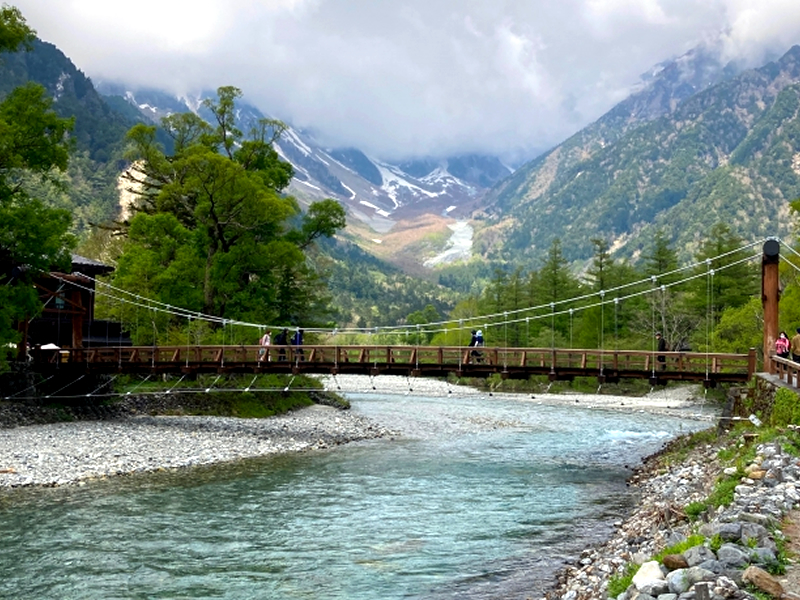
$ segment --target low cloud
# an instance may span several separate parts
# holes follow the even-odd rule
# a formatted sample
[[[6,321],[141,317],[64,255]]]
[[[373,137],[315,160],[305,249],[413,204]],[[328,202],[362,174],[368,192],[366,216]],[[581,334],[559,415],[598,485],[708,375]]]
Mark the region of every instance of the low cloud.
[[[495,153],[511,159],[529,155],[556,144],[601,115],[626,96],[641,74],[660,61],[682,54],[703,41],[722,42],[727,59],[745,59],[753,65],[800,42],[800,13],[790,0],[580,0],[513,2],[509,0],[407,0],[391,3],[368,0],[228,0],[144,0],[121,8],[104,0],[75,0],[47,4],[34,0],[20,0],[16,4],[43,39],[56,44],[89,76],[182,92],[234,84],[262,111],[313,131],[322,142],[334,146],[355,146],[384,159],[469,152]]]

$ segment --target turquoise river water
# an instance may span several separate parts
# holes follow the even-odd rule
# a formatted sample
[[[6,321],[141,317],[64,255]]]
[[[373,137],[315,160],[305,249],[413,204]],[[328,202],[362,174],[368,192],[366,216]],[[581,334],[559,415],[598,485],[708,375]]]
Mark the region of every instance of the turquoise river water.
[[[350,396],[354,410],[398,432],[394,438],[351,444],[327,451],[258,459],[207,468],[125,477],[62,488],[13,490],[0,496],[0,598],[77,599],[177,598],[374,600],[411,599],[519,599],[539,597],[563,562],[610,533],[612,522],[623,517],[634,501],[624,483],[632,467],[671,437],[710,426],[710,422],[648,414],[583,409],[579,405],[547,406],[525,398],[388,396],[359,394]]]

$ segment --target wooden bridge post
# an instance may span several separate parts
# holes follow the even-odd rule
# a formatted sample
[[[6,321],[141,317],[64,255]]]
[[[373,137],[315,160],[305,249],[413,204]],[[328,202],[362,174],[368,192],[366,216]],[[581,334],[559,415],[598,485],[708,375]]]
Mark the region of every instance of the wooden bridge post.
[[[780,245],[776,239],[769,239],[763,244],[762,265],[762,301],[764,321],[763,340],[763,360],[765,369],[772,373],[775,370],[770,357],[774,354],[775,342],[778,334],[779,320],[779,253]]]

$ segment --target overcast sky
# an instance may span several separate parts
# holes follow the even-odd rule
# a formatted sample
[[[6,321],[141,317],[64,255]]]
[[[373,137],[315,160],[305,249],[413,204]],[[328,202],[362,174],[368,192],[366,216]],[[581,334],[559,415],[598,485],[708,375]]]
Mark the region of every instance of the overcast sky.
[[[493,153],[508,157],[551,147],[594,120],[627,95],[640,76],[660,61],[682,54],[704,40],[721,40],[729,58],[747,57],[753,64],[800,41],[800,5],[797,0],[136,0],[6,0],[19,8],[41,38],[58,46],[89,77],[160,88],[177,93],[235,85],[264,112],[303,128],[312,128],[322,143],[334,146],[354,146],[383,159],[471,152]]]

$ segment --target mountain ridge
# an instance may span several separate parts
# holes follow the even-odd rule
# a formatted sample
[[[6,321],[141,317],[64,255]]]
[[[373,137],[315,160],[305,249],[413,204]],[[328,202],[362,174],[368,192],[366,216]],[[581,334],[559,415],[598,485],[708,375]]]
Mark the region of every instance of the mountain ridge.
[[[277,152],[295,168],[295,176],[288,191],[304,201],[330,197],[342,202],[353,216],[378,232],[391,228],[395,211],[422,202],[436,212],[471,202],[483,191],[511,172],[494,156],[468,155],[437,159],[419,159],[398,164],[371,157],[357,148],[328,148],[317,142],[310,132],[289,126],[286,132],[275,144]],[[120,84],[100,82],[97,87],[105,96],[122,98],[138,109],[143,117],[155,122],[171,113],[188,110],[200,113],[202,98],[214,96],[208,91],[178,97],[156,89],[130,89]],[[257,107],[242,101],[240,119],[243,123],[266,117]]]
[[[601,133],[623,110],[620,105],[549,152],[521,168],[489,191],[478,240],[486,257],[513,263],[540,256],[556,237],[562,241],[567,259],[580,262],[591,257],[593,236],[605,239],[618,257],[637,259],[656,229],[662,229],[679,248],[684,259],[693,252],[706,229],[718,221],[730,221],[733,231],[746,239],[789,233],[788,202],[800,194],[790,157],[800,149],[792,136],[798,118],[788,107],[799,92],[793,86],[800,82],[800,46],[794,46],[778,60],[733,76],[721,75],[719,81],[675,103],[662,103],[657,118],[643,118],[619,132],[617,139],[604,140]],[[623,107],[635,104],[636,98],[622,102]]]

